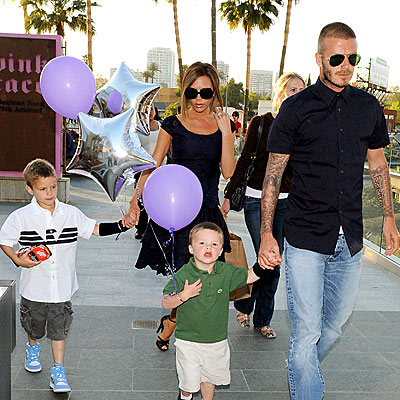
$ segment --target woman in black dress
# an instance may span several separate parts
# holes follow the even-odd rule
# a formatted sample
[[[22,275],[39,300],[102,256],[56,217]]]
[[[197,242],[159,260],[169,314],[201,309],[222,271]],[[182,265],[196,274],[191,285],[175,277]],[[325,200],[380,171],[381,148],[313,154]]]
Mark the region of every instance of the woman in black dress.
[[[222,228],[224,233],[224,251],[230,251],[230,246],[228,230],[222,214],[219,208],[218,193],[218,186],[221,171],[224,178],[230,178],[235,168],[235,164],[233,148],[234,142],[234,124],[230,121],[229,116],[222,112],[222,100],[219,90],[219,80],[217,71],[213,66],[207,63],[196,62],[189,67],[184,75],[182,85],[181,106],[182,114],[165,118],[161,126],[156,146],[152,155],[159,167],[166,154],[170,151],[169,163],[179,164],[188,168],[196,174],[202,186],[203,192],[203,201],[202,206],[197,216],[192,223],[174,233],[174,266],[176,270],[189,261],[191,255],[188,250],[188,238],[190,229],[196,224],[206,221],[214,222]],[[169,232],[150,220],[142,241],[142,247],[135,266],[140,269],[148,266],[160,273],[166,275],[170,273],[172,250],[171,244],[164,246],[170,236]],[[168,350],[169,344],[169,339],[175,328],[176,309],[172,309],[171,315],[162,317],[159,329],[160,333],[156,342],[157,347],[162,351]],[[134,226],[139,210],[137,204],[137,193],[131,198],[129,210],[123,219],[125,225],[129,227]],[[138,183],[138,191],[141,193],[146,180],[153,170],[147,170],[142,173]]]

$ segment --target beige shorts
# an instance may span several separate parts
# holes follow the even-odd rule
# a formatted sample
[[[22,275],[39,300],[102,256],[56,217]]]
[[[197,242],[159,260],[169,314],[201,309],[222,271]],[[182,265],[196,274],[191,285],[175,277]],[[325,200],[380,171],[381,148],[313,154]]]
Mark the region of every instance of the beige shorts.
[[[176,353],[176,365],[179,382],[179,388],[187,392],[194,393],[200,391],[200,382],[207,382],[216,385],[228,385],[230,382],[230,352],[227,339],[216,343],[199,343],[176,339],[175,343]]]

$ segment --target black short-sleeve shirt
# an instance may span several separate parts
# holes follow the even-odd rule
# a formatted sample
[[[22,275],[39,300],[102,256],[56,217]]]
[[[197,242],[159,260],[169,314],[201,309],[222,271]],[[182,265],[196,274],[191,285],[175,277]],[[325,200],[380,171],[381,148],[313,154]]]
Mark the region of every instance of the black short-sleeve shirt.
[[[340,226],[342,226],[352,256],[361,250],[363,245],[362,197],[363,171],[367,150],[381,148],[389,144],[389,140],[384,116],[381,106],[375,97],[348,84],[342,92],[338,93],[330,89],[318,79],[316,83],[284,101],[270,131],[267,148],[270,153],[290,154],[289,161],[293,168],[293,178],[286,211],[285,236],[292,246],[325,254],[333,254],[335,249]]]

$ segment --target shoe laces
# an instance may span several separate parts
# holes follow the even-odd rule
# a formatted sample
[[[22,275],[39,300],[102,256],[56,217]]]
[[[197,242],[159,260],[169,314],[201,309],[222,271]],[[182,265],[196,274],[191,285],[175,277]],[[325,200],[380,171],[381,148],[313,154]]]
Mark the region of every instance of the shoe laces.
[[[28,358],[30,362],[39,361],[39,354],[40,348],[37,343],[36,345],[29,346],[28,354]]]
[[[52,372],[53,378],[55,381],[56,379],[58,383],[67,383],[67,380],[65,374],[65,369],[62,365],[56,364],[55,365]]]

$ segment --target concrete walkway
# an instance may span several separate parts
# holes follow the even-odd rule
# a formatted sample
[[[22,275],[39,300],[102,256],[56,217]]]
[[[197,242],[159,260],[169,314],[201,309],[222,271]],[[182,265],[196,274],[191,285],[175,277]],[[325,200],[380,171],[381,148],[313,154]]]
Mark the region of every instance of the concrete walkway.
[[[168,352],[162,353],[154,346],[156,335],[153,329],[131,329],[134,321],[147,321],[149,327],[156,325],[165,312],[160,306],[161,291],[167,280],[149,269],[135,270],[134,265],[140,244],[133,238],[133,230],[122,235],[119,239],[93,237],[90,241],[78,240],[78,277],[80,288],[73,299],[75,317],[68,340],[65,363],[68,378],[73,391],[69,394],[54,395],[49,388],[49,372],[52,362],[49,340],[43,339],[41,356],[43,371],[37,374],[26,372],[23,367],[26,336],[17,322],[17,345],[12,357],[12,400],[45,400],[49,399],[98,400],[169,400],[176,399],[178,393],[173,344]],[[322,364],[327,387],[326,400],[365,400],[375,398],[382,400],[398,400],[400,391],[400,279],[364,257],[361,283],[355,311],[345,328],[343,336]],[[215,400],[289,400],[285,363],[289,334],[289,329],[284,292],[284,280],[282,276],[276,299],[276,310],[272,323],[279,336],[273,340],[264,339],[257,331],[241,329],[235,321],[233,307],[230,316],[229,329],[231,353],[232,382],[230,386],[217,389]],[[120,218],[132,192],[132,187],[122,189],[117,202],[111,203],[97,185],[87,178],[71,177],[71,203],[99,222]],[[256,259],[243,220],[243,214],[232,212],[228,219],[231,229],[243,238],[250,265]],[[0,253],[0,279],[18,279],[19,271]],[[9,213],[22,205],[0,203],[0,225]]]

